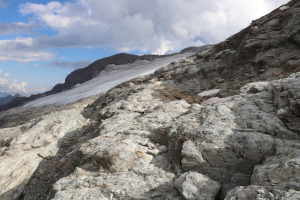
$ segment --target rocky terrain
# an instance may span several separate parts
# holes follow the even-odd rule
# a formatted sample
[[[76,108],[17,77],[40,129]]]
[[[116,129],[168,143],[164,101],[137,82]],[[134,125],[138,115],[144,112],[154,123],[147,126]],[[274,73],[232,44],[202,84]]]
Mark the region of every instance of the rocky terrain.
[[[139,77],[116,86],[106,93],[60,107],[51,105],[41,108],[19,107],[0,113],[1,128],[0,133],[0,199],[53,199],[57,200],[74,199],[143,199],[148,200],[183,199],[194,200],[198,199],[255,200],[300,200],[300,1],[292,0],[286,5],[255,21],[248,27],[219,44],[208,46],[203,50],[181,61],[172,63],[147,76]]]

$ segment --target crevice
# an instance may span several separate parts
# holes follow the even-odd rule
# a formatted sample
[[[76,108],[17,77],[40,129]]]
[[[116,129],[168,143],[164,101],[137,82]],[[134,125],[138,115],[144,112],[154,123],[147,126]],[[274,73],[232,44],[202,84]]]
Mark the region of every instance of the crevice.
[[[80,146],[85,142],[97,136],[97,134],[95,134],[97,125],[93,124],[86,127],[80,128],[82,130],[74,130],[77,131],[81,131],[81,134],[77,134],[67,133],[65,137],[61,138],[58,142],[59,149],[56,155],[51,157],[42,157],[43,159],[36,171],[33,174],[31,178],[18,200],[48,200],[54,197],[56,192],[53,188],[53,186],[58,180],[71,174],[75,169],[78,166],[82,163],[81,157],[81,153],[79,151]]]

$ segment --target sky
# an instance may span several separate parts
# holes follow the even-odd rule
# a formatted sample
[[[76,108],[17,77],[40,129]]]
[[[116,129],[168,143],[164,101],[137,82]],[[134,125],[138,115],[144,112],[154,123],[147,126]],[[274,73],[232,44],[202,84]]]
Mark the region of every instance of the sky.
[[[76,69],[85,67],[95,60],[122,52],[140,55],[145,54],[164,54],[178,51],[189,46],[198,46],[220,42],[249,25],[253,19],[254,20],[287,3],[289,0],[212,0],[208,1],[202,0],[63,0],[59,1],[43,0],[0,0],[0,92],[17,93],[27,96],[31,94],[43,92],[48,90],[58,83],[63,83],[66,76]]]

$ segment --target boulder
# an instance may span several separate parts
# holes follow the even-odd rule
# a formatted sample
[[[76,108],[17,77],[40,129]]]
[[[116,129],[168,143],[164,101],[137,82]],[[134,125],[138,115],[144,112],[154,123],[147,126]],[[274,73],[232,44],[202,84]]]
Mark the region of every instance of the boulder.
[[[212,180],[208,177],[196,172],[187,172],[185,173],[175,180],[174,185],[186,200],[214,200],[216,197],[218,193],[221,186],[218,182]]]

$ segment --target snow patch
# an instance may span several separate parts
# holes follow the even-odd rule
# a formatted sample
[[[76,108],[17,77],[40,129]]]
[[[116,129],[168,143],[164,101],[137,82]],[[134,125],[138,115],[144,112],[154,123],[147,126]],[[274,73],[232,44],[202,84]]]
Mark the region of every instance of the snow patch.
[[[175,62],[185,58],[193,54],[194,53],[188,52],[189,53],[179,54],[172,56],[163,58],[159,58],[152,61],[147,61],[143,60],[137,61],[133,63],[124,65],[110,65],[100,72],[98,76],[91,80],[77,86],[69,90],[56,94],[37,99],[33,101],[26,104],[25,106],[34,107],[39,107],[51,104],[60,105],[71,103],[79,100],[85,98],[107,92],[111,88],[122,83],[137,77],[147,75],[155,72],[156,70],[173,62]]]

